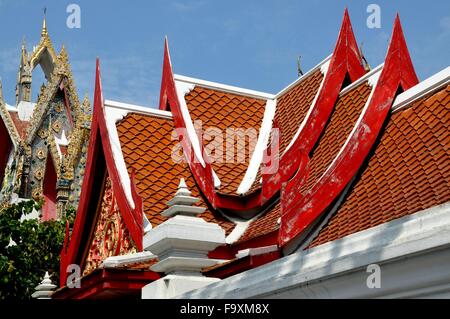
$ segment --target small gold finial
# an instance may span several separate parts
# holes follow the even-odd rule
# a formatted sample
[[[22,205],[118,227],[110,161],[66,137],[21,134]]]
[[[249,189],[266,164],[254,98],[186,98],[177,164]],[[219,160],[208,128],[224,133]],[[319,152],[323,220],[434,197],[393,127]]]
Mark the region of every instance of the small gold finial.
[[[297,69],[298,77],[301,77],[303,74],[303,70],[302,72],[301,66],[300,59],[301,61],[301,57],[300,54],[297,58]]]
[[[25,36],[23,36],[21,48],[21,52],[23,61],[21,62],[25,62],[27,57],[26,46]]]
[[[368,72],[372,69],[371,68],[366,58],[365,57],[363,50],[363,46],[364,44],[362,41],[359,48],[359,50],[363,66],[366,72]]]
[[[45,6],[44,11],[43,25],[42,27],[41,36],[44,37],[48,36],[48,34],[46,22],[46,13],[47,9]]]

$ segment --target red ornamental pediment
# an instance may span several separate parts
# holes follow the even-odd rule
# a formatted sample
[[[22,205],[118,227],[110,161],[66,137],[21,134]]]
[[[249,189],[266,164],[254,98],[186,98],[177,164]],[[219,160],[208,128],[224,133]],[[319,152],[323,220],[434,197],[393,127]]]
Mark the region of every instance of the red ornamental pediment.
[[[106,176],[103,185],[103,193],[100,204],[98,208],[96,222],[89,246],[83,266],[82,275],[87,275],[100,266],[103,261],[109,257],[133,253],[137,252],[136,246],[133,241],[121,215],[109,176]]]

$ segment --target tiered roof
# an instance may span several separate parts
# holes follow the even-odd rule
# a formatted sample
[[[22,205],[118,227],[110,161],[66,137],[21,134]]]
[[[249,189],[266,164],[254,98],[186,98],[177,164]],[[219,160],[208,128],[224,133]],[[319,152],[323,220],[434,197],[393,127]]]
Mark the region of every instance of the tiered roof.
[[[166,41],[159,111],[107,101],[104,106],[98,68],[90,158],[93,162],[103,152],[121,213],[139,250],[146,219],[154,228],[166,219],[161,214],[183,177],[194,196],[202,198],[197,205],[208,207],[200,216],[209,222],[217,223],[227,232],[227,244],[209,255],[231,261],[204,271],[224,277],[255,266],[249,256],[245,263],[237,252],[250,248],[275,247],[267,250],[267,256],[256,258],[258,266],[297,249],[316,246],[450,200],[449,68],[437,77],[419,84],[411,62],[398,16],[384,64],[368,72],[356,44],[347,10],[333,53],[309,72],[275,95],[174,75]],[[214,142],[196,136],[195,121],[201,120],[203,133],[208,127],[218,128],[223,134],[227,128],[255,128],[258,131],[257,142],[266,150],[278,145],[279,154],[250,150],[249,142],[242,145],[247,151],[243,162],[209,163],[208,147]],[[80,251],[94,225],[82,224],[96,219],[92,203],[96,163],[89,167],[74,231],[70,243],[65,242],[62,267],[73,262],[82,262]],[[279,128],[281,136],[278,144],[265,138],[267,128]],[[279,159],[279,170],[267,173],[263,171],[267,162]],[[184,162],[176,163],[172,160],[173,151],[184,153]],[[246,175],[251,176],[242,187]],[[265,256],[264,249],[256,255]]]

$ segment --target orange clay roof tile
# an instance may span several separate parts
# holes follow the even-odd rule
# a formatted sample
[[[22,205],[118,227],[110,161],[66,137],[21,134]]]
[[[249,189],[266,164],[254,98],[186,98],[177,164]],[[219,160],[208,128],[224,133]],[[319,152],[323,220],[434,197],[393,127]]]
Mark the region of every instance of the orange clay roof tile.
[[[144,212],[154,227],[167,219],[160,215],[167,207],[166,203],[172,198],[177,190],[180,178],[185,178],[187,184],[193,195],[202,199],[197,205],[207,207],[199,192],[189,168],[185,162],[177,163],[172,160],[172,151],[177,143],[177,139],[172,140],[173,124],[172,120],[159,118],[152,116],[132,113],[116,124],[117,129],[125,162],[129,173],[135,168],[138,193],[143,198]],[[223,227],[227,234],[234,228],[235,224],[208,208],[201,216],[205,220],[217,223]]]
[[[216,90],[199,86],[195,86],[189,93],[184,96],[193,122],[201,121],[201,127],[203,135],[208,131],[214,133],[212,129],[217,130],[218,129],[222,136],[222,142],[213,135],[204,137],[204,142],[205,148],[212,156],[212,166],[221,182],[219,192],[227,194],[236,194],[237,189],[247,169],[249,161],[254,149],[265,110],[266,100],[243,96]],[[239,130],[243,133],[249,133],[250,138],[238,138]],[[233,149],[230,147],[226,148],[227,140],[232,141]],[[245,150],[245,153],[239,152],[239,149]],[[219,148],[223,151],[214,152]],[[227,130],[231,134],[227,135]]]
[[[309,246],[313,247],[351,234],[446,202],[450,200],[450,132],[449,128],[450,118],[450,85],[436,93],[413,103],[408,108],[393,114],[382,134],[379,143],[362,171],[360,178],[355,182],[342,205],[319,232]]]
[[[276,119],[278,123],[281,135],[280,142],[280,153],[283,154],[287,146],[288,146],[306,115],[317,93],[323,79],[323,75],[320,69],[317,69],[296,85],[279,97],[277,99],[277,104]]]
[[[20,137],[23,139],[25,138],[27,128],[29,124],[29,122],[27,121],[23,121],[19,119],[18,112],[14,112],[10,111],[9,113],[14,124],[18,132]]]
[[[344,143],[346,138],[352,129],[370,93],[370,87],[366,83],[362,83],[344,95],[339,97],[330,120],[327,124],[321,137],[314,151],[310,162],[308,183],[303,186],[303,190],[317,181],[335,157]],[[259,236],[265,235],[278,229],[279,225],[277,222],[281,215],[280,203],[279,203],[252,223],[240,239],[239,242],[246,241]]]

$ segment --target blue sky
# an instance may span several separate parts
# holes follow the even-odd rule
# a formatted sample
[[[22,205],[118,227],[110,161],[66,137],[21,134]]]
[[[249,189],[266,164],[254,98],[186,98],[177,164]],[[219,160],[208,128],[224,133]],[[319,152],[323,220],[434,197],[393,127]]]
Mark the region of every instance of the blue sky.
[[[421,1],[401,0],[342,1],[320,0],[296,1],[208,1],[204,0],[182,1],[160,1],[152,0],[122,1],[0,0],[0,75],[2,79],[5,99],[11,105],[14,101],[14,90],[22,38],[25,37],[29,50],[39,42],[43,8],[47,6],[47,22],[50,35],[58,52],[64,43],[68,51],[77,87],[81,95],[87,93],[92,97],[95,66],[95,59],[98,55],[101,59],[103,85],[106,98],[155,107],[159,96],[164,36],[168,35],[173,66],[176,73],[267,92],[274,94],[297,78],[296,57],[302,55],[302,67],[305,72],[331,53],[336,40],[345,6],[348,6],[353,26],[358,42],[363,42],[365,55],[371,65],[375,66],[383,62],[396,11],[400,13],[405,34],[415,67],[420,79],[424,79],[449,65],[450,47],[450,0]],[[71,3],[77,3],[81,9],[81,29],[71,29],[66,26],[66,8]],[[381,29],[370,29],[366,26],[367,6],[376,2],[381,8]],[[38,88],[42,82],[41,70],[36,70],[33,74],[35,80],[34,87]],[[35,88],[33,98],[38,94]]]

